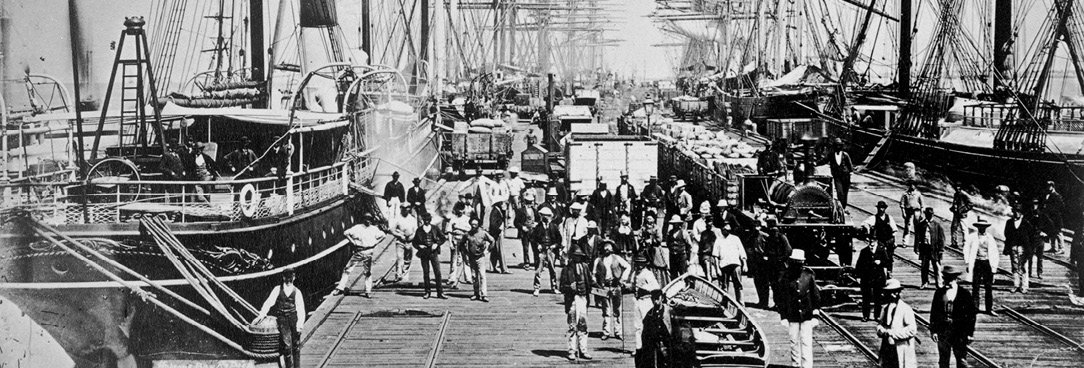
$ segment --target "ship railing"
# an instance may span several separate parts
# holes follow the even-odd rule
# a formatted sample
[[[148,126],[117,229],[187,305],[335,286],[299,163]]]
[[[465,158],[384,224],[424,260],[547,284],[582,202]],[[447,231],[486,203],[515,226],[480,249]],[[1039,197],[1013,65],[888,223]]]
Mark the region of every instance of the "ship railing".
[[[1001,126],[1003,122],[1018,119],[1018,104],[983,104],[964,107],[963,125],[973,127],[997,128]],[[1045,122],[1047,131],[1056,131],[1079,132],[1084,131],[1084,107],[1073,107],[1041,106],[1034,117]]]
[[[317,207],[327,202],[350,195],[351,184],[369,188],[378,162],[366,152],[332,165],[296,173],[289,173],[283,177],[273,176],[256,178],[207,181],[179,181],[147,180],[131,181],[114,178],[84,182],[51,182],[6,184],[5,186],[20,187],[18,193],[6,197],[2,205],[5,212],[11,209],[19,209],[27,211],[44,222],[51,225],[123,223],[137,221],[141,214],[163,214],[172,222],[229,222],[263,219],[289,215]]]

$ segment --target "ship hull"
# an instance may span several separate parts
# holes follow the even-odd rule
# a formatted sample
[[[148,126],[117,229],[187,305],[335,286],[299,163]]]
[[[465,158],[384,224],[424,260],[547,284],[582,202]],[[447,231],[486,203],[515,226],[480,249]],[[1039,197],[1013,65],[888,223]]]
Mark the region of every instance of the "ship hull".
[[[0,294],[13,302],[54,337],[78,366],[99,366],[100,362],[131,357],[143,367],[155,360],[186,359],[214,360],[253,359],[136,295],[60,249],[9,236],[0,259],[0,272],[9,284],[0,290]],[[277,269],[289,266],[296,267],[298,278],[296,284],[305,294],[306,306],[313,310],[339,278],[349,255],[348,247],[342,245],[343,231],[356,224],[362,214],[375,208],[374,198],[363,193],[331,201],[308,212],[251,223],[200,223],[170,224],[171,230],[186,247],[200,249],[227,247],[250,252],[266,262],[260,268],[238,273],[228,273],[212,263],[209,268],[244,299],[256,308],[261,306],[268,293],[279,281]],[[59,226],[57,230],[77,238],[101,238],[123,242],[143,242],[152,246],[129,249],[102,249],[104,254],[153,280],[162,281],[171,290],[211,311],[212,315],[207,316],[149,287],[143,287],[170,306],[243,346],[247,343],[248,335],[216,315],[213,309],[188,285],[172,263],[139,233],[138,222],[117,224]],[[4,234],[25,234],[25,229],[12,229]],[[236,309],[237,305],[224,297],[225,305]],[[22,284],[34,284],[29,288],[17,288]],[[108,267],[113,272],[123,276],[118,270]]]

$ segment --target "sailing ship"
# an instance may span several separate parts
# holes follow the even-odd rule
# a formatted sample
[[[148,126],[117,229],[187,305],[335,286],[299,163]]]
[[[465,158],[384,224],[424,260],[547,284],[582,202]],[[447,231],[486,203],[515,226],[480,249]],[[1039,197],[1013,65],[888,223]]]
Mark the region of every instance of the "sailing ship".
[[[252,57],[252,69],[242,73],[197,73],[197,94],[158,94],[152,52],[178,30],[161,30],[154,46],[147,41],[148,23],[141,17],[127,17],[117,43],[112,75],[99,116],[83,120],[81,108],[61,115],[38,115],[42,121],[62,122],[61,146],[72,155],[47,175],[23,175],[4,186],[0,231],[0,294],[45,328],[78,366],[150,365],[157,360],[270,360],[278,356],[272,336],[249,324],[283,268],[295,269],[308,306],[315,307],[320,296],[330,291],[349,255],[343,232],[358,223],[364,213],[382,218],[373,189],[382,173],[396,170],[419,176],[440,168],[431,120],[424,118],[426,86],[403,76],[400,68],[383,66],[351,56],[338,25],[335,1],[280,2],[279,27],[288,29],[281,17],[295,7],[297,37],[291,47],[273,43],[272,50],[291,49],[297,53],[293,63],[277,57],[266,80],[258,71],[265,63]],[[165,169],[168,157],[185,143],[202,149],[204,162],[226,162],[226,154],[252,148],[256,159],[213,181],[206,177],[174,177]],[[252,50],[263,50],[262,1],[251,1],[249,19],[262,31],[251,34]],[[118,113],[109,114],[110,98],[116,98]],[[227,18],[220,9],[214,17],[220,22]]]
[[[993,32],[969,30],[958,15],[967,5],[964,0],[942,1],[934,11],[937,26],[932,28],[930,45],[914,81],[910,80],[909,66],[901,64],[897,94],[872,97],[884,105],[895,105],[899,112],[880,119],[846,116],[825,119],[834,126],[837,134],[848,139],[855,157],[872,156],[866,162],[882,157],[911,162],[947,175],[952,179],[1006,186],[1029,197],[1045,194],[1047,180],[1054,182],[1057,189],[1071,197],[1084,191],[1084,107],[1071,97],[1084,85],[1080,52],[1080,23],[1068,14],[1081,10],[1080,4],[1060,2],[1038,14],[1013,14],[1014,2],[1009,0],[995,1],[992,16]],[[912,37],[910,27],[901,27],[900,60],[911,60],[910,43],[901,42]],[[1043,17],[1030,42],[1018,33],[1021,22],[1034,22]],[[989,49],[973,43],[974,33],[994,34]],[[912,19],[910,2],[904,2],[900,19]],[[1053,63],[1060,58],[1066,59],[1066,70],[1058,70]],[[1080,214],[1080,204],[1075,202],[1067,213]],[[1075,90],[1065,86],[1073,81],[1079,84]],[[860,105],[863,96],[849,96]],[[993,55],[984,55],[987,49],[993,50]]]

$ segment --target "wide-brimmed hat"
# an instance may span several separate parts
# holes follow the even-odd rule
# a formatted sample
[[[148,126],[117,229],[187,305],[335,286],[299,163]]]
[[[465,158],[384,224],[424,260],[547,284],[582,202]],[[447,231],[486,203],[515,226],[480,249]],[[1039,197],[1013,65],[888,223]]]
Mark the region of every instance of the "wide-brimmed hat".
[[[675,189],[685,187],[686,185],[685,181],[681,179],[679,179],[674,186]]]
[[[805,261],[806,259],[805,255],[805,251],[801,249],[793,249],[791,254],[789,258],[792,260]]]
[[[711,210],[709,201],[703,201],[698,211],[702,214],[710,214]]]
[[[633,259],[633,263],[638,264],[643,263],[647,263],[648,261],[644,254],[640,253],[639,253],[635,255]]]
[[[513,166],[514,167],[510,167],[508,170],[509,173],[518,173],[520,172],[520,168]]]
[[[884,292],[889,292],[902,290],[902,285],[899,280],[893,279],[888,279],[885,286],[883,289]]]
[[[412,179],[412,182],[415,183],[419,183],[423,180],[419,177],[416,177]]]
[[[531,201],[535,200],[535,196],[533,193],[533,191],[527,191],[527,192],[523,194],[523,199],[526,201]]]
[[[680,215],[675,214],[670,218],[669,223],[682,223],[684,222],[681,217]]]
[[[950,275],[957,276],[962,274],[965,272],[963,268],[959,266],[955,265],[945,265],[942,270],[942,274],[947,276]]]
[[[978,228],[986,228],[992,225],[983,218],[979,218],[976,222],[972,224],[973,227]]]
[[[843,141],[840,138],[836,137],[837,138],[833,138],[831,142],[832,145],[843,145]]]
[[[588,229],[593,229],[591,228],[597,229],[598,227],[598,226],[597,222],[593,221],[588,221],[587,226]]]
[[[585,209],[585,204],[584,204],[580,202],[574,202],[574,203],[570,205],[569,209],[572,210],[581,210]]]
[[[538,212],[542,215],[551,216],[553,215],[553,211],[548,207],[544,207]]]

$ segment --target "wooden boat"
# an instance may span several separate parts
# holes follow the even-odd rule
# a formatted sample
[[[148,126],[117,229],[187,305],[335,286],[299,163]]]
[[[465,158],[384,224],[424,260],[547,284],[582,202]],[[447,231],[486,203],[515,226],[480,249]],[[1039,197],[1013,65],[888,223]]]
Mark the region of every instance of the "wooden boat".
[[[763,331],[749,316],[748,311],[717,286],[702,277],[686,274],[675,279],[664,287],[663,292],[670,306],[675,338],[675,354],[682,352],[694,353],[696,363],[701,367],[767,367],[769,360],[769,347],[763,335]]]

